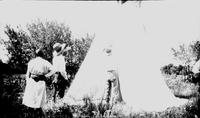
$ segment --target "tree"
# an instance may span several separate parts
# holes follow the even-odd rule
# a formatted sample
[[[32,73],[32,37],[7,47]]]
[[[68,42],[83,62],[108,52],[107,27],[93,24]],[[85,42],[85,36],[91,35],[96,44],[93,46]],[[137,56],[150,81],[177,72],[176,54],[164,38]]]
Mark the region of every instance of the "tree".
[[[91,44],[94,37],[92,37],[88,35],[87,36],[80,39],[73,39],[71,36],[72,32],[70,31],[69,27],[62,23],[58,23],[55,21],[46,21],[44,22],[40,20],[38,20],[33,22],[26,25],[27,29],[18,28],[16,31],[15,29],[8,26],[6,26],[6,28],[5,32],[7,35],[9,39],[8,41],[4,41],[4,45],[5,45],[10,57],[8,63],[14,68],[22,73],[25,73],[27,64],[28,61],[35,56],[35,50],[39,48],[42,48],[45,55],[45,59],[47,59],[50,63],[52,60],[53,45],[57,42],[62,43],[66,43],[68,47],[69,46],[72,49],[65,54],[67,63],[66,64],[67,68],[67,72],[74,77],[86,55],[87,52]]]
[[[27,63],[33,56],[33,51],[30,44],[28,35],[22,30],[18,28],[18,31],[16,31],[12,28],[10,26],[6,26],[6,28],[5,32],[9,39],[8,41],[3,41],[4,45],[5,45],[9,55],[8,65],[18,73],[24,73],[27,67]]]
[[[90,46],[94,37],[88,35],[85,37],[80,38],[82,39],[74,39],[71,37],[72,33],[68,26],[67,26],[63,23],[58,23],[55,21],[50,21],[42,22],[41,20],[37,20],[37,21],[30,24],[27,24],[27,28],[29,32],[30,36],[30,39],[32,43],[36,48],[43,47],[45,54],[46,59],[51,62],[52,58],[53,45],[57,42],[61,43],[65,43],[68,45],[67,46],[71,47],[71,50],[66,53],[68,54],[65,54],[67,63],[66,62],[67,71],[69,74],[74,76],[78,70],[82,62],[83,61]]]
[[[176,59],[181,62],[182,62],[183,65],[187,65],[192,66],[194,62],[198,61],[200,58],[200,41],[195,41],[190,44],[188,45],[183,44],[179,45],[179,48],[178,49],[172,48],[172,51],[173,55],[175,58]]]
[[[195,57],[195,61],[198,61],[200,58],[200,41],[197,41],[193,42],[190,46],[190,47],[192,50],[193,56]]]
[[[38,20],[32,23],[28,24],[27,23],[27,28],[30,35],[30,39],[33,46],[35,46],[35,48],[39,48],[42,47],[46,58],[49,61],[51,61],[52,57],[53,44],[55,44],[55,42],[64,43],[66,43],[68,45],[70,44],[71,36],[71,32],[67,26],[65,24],[61,23],[60,24],[54,21],[50,21],[42,22],[42,21],[38,19]]]
[[[195,41],[190,44],[186,46],[186,45],[183,44],[178,46],[180,47],[177,49],[172,48],[173,55],[177,60],[182,62],[182,65],[176,66],[172,65],[174,64],[169,64],[162,67],[161,68],[161,72],[164,74],[171,75],[175,74],[176,75],[182,75],[186,76],[186,79],[191,82],[196,83],[194,82],[199,82],[199,79],[196,78],[199,78],[199,74],[195,75],[194,74],[192,71],[193,66],[200,58],[200,41]]]

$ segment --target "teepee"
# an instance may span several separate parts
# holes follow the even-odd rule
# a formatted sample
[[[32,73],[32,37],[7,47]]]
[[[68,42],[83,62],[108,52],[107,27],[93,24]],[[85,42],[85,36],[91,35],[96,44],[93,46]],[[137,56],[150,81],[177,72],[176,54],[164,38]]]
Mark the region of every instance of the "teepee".
[[[122,6],[118,7],[117,15],[110,16],[114,19],[112,22],[103,22],[104,26],[100,26],[93,43],[71,86],[65,97],[66,102],[73,104],[79,103],[84,96],[90,96],[95,101],[101,100],[105,94],[107,73],[106,73],[107,69],[112,68],[118,69],[122,96],[125,103],[134,111],[142,110],[149,111],[159,111],[171,106],[178,106],[186,103],[188,100],[176,98],[167,87],[161,74],[160,69],[163,66],[172,62],[170,52],[170,48],[179,42],[183,42],[187,39],[192,39],[194,35],[190,31],[197,25],[192,25],[188,28],[189,23],[188,20],[184,20],[189,14],[180,16],[176,16],[180,11],[174,12],[171,14],[167,14],[168,7],[166,7],[164,2],[163,4],[159,3],[159,5],[150,7],[146,3],[146,8],[136,8],[132,9],[133,4]],[[113,45],[113,54],[111,59],[104,55],[103,49],[109,45]],[[157,20],[161,21],[172,16],[174,20],[165,20],[165,23],[159,22],[154,22]],[[168,5],[175,9],[174,5],[170,3]],[[184,32],[189,32],[192,34],[187,34]],[[156,8],[151,11],[152,7]],[[173,33],[178,30],[180,32]],[[149,17],[148,18],[149,14],[153,16]],[[192,21],[194,19],[188,19]],[[182,36],[186,34],[186,37]],[[164,14],[159,14],[163,12]]]
[[[68,102],[70,104],[81,104],[83,103],[83,99],[84,97],[88,97],[92,99],[92,101],[96,103],[101,102],[101,101],[106,99],[107,85],[107,81],[109,78],[109,73],[106,71],[111,70],[116,68],[116,65],[113,59],[115,57],[111,56],[107,56],[105,52],[105,48],[109,47],[112,44],[107,42],[106,43],[99,40],[94,40],[86,57],[80,68],[81,68],[78,72],[69,89],[67,93],[66,92],[65,101]]]

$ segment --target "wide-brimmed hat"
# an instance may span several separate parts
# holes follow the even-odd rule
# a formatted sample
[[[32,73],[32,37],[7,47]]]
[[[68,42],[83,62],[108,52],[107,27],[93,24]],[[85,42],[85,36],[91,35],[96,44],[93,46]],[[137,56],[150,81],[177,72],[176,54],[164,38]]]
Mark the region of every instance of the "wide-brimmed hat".
[[[64,42],[63,44],[59,43],[55,43],[53,46],[53,50],[54,50],[58,53],[62,52],[65,48],[66,46],[66,44]]]

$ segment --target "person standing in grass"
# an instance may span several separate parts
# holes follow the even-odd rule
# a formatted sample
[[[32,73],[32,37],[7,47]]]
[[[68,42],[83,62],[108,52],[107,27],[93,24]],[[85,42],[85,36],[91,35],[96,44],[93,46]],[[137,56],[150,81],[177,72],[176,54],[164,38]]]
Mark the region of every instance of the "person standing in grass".
[[[64,96],[65,90],[67,86],[68,81],[67,81],[68,79],[66,71],[66,65],[65,56],[62,54],[65,52],[70,49],[69,48],[68,46],[67,48],[65,43],[63,44],[59,43],[55,43],[53,46],[53,58],[52,62],[56,72],[54,80],[55,91],[54,94],[54,102],[56,102],[56,99],[57,95],[61,98],[65,97]]]
[[[116,67],[113,66],[112,65],[111,63],[113,63],[114,59],[109,57],[113,56],[112,55],[112,47],[110,46],[105,49],[104,50],[106,54],[108,60],[107,60],[109,64],[107,64],[112,66],[107,67],[109,68],[107,68],[108,79],[107,77],[108,86],[106,99],[107,103],[108,103],[112,106],[111,107],[116,104],[119,103],[123,102],[121,90],[120,85],[119,75]]]
[[[28,62],[28,64],[26,76],[26,85],[24,94],[23,99],[23,104],[27,107],[27,111],[32,112],[30,117],[46,117],[44,110],[42,109],[46,101],[46,85],[45,80],[49,77],[55,73],[52,64],[44,59],[44,55],[41,49],[37,49],[39,50],[36,50],[36,58],[33,59]]]

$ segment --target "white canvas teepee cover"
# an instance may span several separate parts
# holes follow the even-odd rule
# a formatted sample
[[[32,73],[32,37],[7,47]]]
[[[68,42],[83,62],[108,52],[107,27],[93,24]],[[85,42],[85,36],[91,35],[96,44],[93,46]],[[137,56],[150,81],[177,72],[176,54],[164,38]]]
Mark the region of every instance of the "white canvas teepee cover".
[[[192,17],[187,17],[193,15],[189,14],[181,14],[184,7],[179,11],[176,11],[176,7],[173,2],[171,3],[165,2],[156,4],[154,1],[154,4],[142,3],[144,5],[140,8],[133,8],[133,4],[127,4],[124,6],[118,8],[117,15],[112,16],[112,22],[103,22],[104,26],[100,27],[100,30],[96,34],[95,40],[74,80],[71,87],[66,95],[79,99],[85,95],[93,95],[95,99],[101,98],[104,95],[106,74],[108,62],[102,51],[105,45],[109,43],[114,45],[113,48],[113,59],[115,67],[112,67],[118,69],[120,81],[122,96],[126,104],[131,107],[133,111],[143,110],[152,111],[159,111],[171,106],[178,106],[187,102],[188,100],[176,98],[167,87],[160,72],[161,67],[172,62],[171,57],[170,48],[178,44],[186,42],[187,39],[192,40],[197,35],[196,28],[198,24],[191,24],[195,15]],[[174,18],[172,19],[166,20],[168,18]],[[70,99],[66,97],[66,101]],[[163,22],[157,22],[159,21],[165,21]]]
[[[102,41],[98,40],[94,40],[90,49],[87,55],[78,72],[68,92],[66,93],[65,100],[67,102],[70,104],[82,104],[82,99],[87,96],[88,97],[92,98],[93,102],[99,102],[103,99],[105,98],[107,85],[107,81],[108,77],[107,70],[111,69],[112,68],[116,68],[111,58],[113,58],[107,56],[104,50],[108,45],[108,44]]]
[[[119,40],[100,40],[98,36],[94,42],[78,72],[69,90],[66,95],[65,100],[70,104],[78,104],[83,102],[82,99],[84,96],[88,96],[93,97],[94,102],[99,102],[104,97],[106,88],[107,70],[112,68],[118,70],[119,74],[122,96],[124,101],[128,106],[131,109],[135,111],[142,110],[154,111],[157,110],[163,110],[171,106],[177,106],[183,104],[187,102],[187,100],[182,100],[175,97],[167,87],[161,74],[160,69],[163,62],[162,58],[166,53],[162,53],[163,49],[156,50],[160,47],[158,44],[156,48],[156,42],[152,40],[147,39],[141,25],[135,25],[131,29],[135,31],[134,34],[127,32],[123,32],[123,40],[121,40],[122,36],[119,36]],[[107,57],[103,51],[103,50],[109,43],[113,44],[113,53],[112,57]]]

